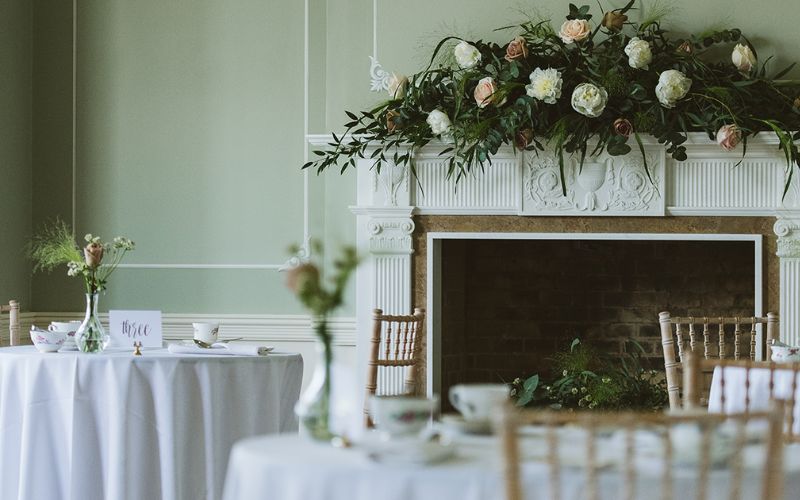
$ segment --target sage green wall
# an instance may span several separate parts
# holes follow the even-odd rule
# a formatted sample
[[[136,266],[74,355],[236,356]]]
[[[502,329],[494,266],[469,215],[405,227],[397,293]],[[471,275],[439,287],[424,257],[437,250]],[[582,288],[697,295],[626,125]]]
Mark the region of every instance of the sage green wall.
[[[298,169],[303,160],[303,6],[301,0],[79,0],[77,23],[77,232],[94,231],[106,237],[124,233],[137,241],[139,247],[127,262],[168,264],[217,263],[280,263],[285,259],[287,246],[302,236],[303,178]],[[56,213],[71,217],[71,7],[65,2],[36,0],[35,60],[35,199],[52,196],[52,202],[33,208],[35,224]],[[385,96],[369,92],[369,60],[373,45],[373,0],[310,0],[310,133],[339,132],[345,109],[358,109],[376,103]],[[282,286],[282,276],[274,271],[230,270],[124,269],[115,277],[104,305],[134,308],[160,308],[167,312],[293,313],[301,311]],[[493,28],[518,21],[519,11],[533,9],[561,20],[567,8],[567,1],[406,0],[396,2],[378,1],[378,58],[387,70],[411,73],[423,67],[437,39],[451,33],[503,42],[514,32],[492,32]],[[745,1],[664,1],[675,9],[664,25],[686,32],[723,24],[741,28],[758,47],[762,57],[775,53],[775,68],[788,62],[800,40],[791,15],[794,0],[762,2],[755,13]],[[312,235],[322,238],[330,249],[355,240],[354,217],[347,208],[355,202],[355,174],[331,172],[323,176],[310,175],[309,215]],[[69,310],[80,307],[79,286],[59,276],[38,277],[33,283],[36,310]],[[616,0],[605,5],[622,6],[625,0]]]
[[[76,197],[76,234],[93,232],[108,239],[121,233],[137,241],[137,248],[125,263],[178,266],[188,264],[281,264],[289,257],[288,246],[303,242],[303,178],[299,169],[304,155],[304,2],[286,1],[279,6],[262,0],[193,0],[173,1],[81,0],[77,2]],[[103,307],[159,308],[167,312],[265,313],[300,313],[299,307],[283,287],[283,275],[272,269],[120,269],[112,281]],[[38,63],[58,74],[54,82],[43,80],[37,85],[52,89],[55,97],[42,106],[42,114],[71,120],[71,95],[59,85],[71,76],[71,11],[57,12],[43,2],[39,4],[40,34],[48,33],[47,24],[60,16],[62,24],[50,40],[58,47],[37,52]],[[57,207],[40,211],[34,216],[37,226],[55,214],[71,220],[71,150],[61,147],[39,163],[44,171],[37,192],[62,186]],[[35,279],[36,310],[74,310],[81,307],[80,285],[59,272]],[[312,235],[323,236],[325,192],[323,179],[309,178],[309,216]],[[324,67],[319,48],[311,55],[314,70],[310,105],[319,109],[324,97]],[[56,137],[59,147],[72,131],[70,123],[43,123],[36,141]],[[324,7],[320,5],[312,18],[312,46],[324,46]]]
[[[0,260],[2,267],[0,274],[0,302],[6,303],[11,299],[20,300],[24,310],[30,309],[30,266],[25,256],[25,246],[30,234],[31,216],[31,90],[32,10],[28,0],[6,0],[0,3],[0,138],[0,216],[2,220],[2,235],[0,239]]]

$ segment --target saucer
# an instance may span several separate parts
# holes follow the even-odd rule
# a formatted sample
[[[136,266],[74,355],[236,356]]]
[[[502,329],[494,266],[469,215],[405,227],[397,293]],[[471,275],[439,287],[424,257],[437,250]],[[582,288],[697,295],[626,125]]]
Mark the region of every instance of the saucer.
[[[493,433],[493,429],[491,421],[487,420],[472,421],[468,421],[458,414],[445,414],[441,416],[441,423],[444,427],[460,433],[482,435],[489,435]]]
[[[362,449],[370,460],[381,463],[399,465],[426,465],[438,463],[450,458],[456,453],[453,443],[428,440],[423,440],[418,438],[388,439],[371,438],[359,443],[358,447]]]

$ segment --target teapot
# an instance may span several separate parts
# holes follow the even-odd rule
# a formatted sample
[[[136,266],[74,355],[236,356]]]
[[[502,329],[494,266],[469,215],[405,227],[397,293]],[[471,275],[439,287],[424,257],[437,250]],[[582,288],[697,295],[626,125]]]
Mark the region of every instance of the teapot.
[[[787,363],[792,362],[800,362],[800,347],[794,347],[774,339],[771,342],[771,360],[775,362],[783,362]]]

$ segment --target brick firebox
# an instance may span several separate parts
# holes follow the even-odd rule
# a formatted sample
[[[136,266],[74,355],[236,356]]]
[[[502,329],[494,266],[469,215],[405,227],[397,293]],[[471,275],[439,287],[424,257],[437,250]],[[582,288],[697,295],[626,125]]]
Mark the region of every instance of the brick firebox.
[[[625,338],[636,338],[652,357],[660,357],[657,312],[667,309],[676,314],[701,314],[706,310],[733,315],[752,315],[754,308],[754,251],[752,242],[709,241],[459,240],[442,241],[442,290],[440,362],[442,394],[454,383],[509,380],[514,377],[547,370],[547,357],[577,336],[609,352],[618,353]],[[415,304],[426,304],[426,236],[428,232],[633,233],[729,234],[763,235],[762,287],[763,312],[778,310],[778,259],[775,255],[776,238],[772,230],[774,219],[766,217],[599,218],[542,218],[417,216],[414,236],[413,281]]]

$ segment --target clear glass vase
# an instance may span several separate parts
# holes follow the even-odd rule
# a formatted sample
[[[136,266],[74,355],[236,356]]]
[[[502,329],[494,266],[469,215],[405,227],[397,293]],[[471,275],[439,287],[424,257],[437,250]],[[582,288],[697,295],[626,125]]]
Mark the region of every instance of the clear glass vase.
[[[298,417],[301,435],[320,441],[329,441],[337,435],[331,430],[331,378],[332,346],[325,321],[320,321],[314,326],[318,336],[317,349],[317,362],[309,385],[300,398],[296,406],[295,411]]]
[[[98,313],[99,293],[86,293],[86,310],[85,317],[75,334],[75,341],[79,350],[86,353],[102,353],[109,343],[110,338],[100,320]]]

